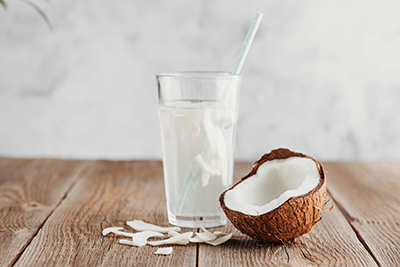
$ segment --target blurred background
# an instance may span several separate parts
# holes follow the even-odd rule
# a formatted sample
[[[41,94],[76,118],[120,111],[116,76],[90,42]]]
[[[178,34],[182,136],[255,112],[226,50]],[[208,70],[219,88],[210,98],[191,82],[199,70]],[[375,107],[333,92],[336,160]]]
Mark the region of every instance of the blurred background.
[[[4,0],[7,8],[0,7],[0,156],[72,158],[79,159],[161,159],[161,144],[157,108],[157,89],[155,74],[162,71],[181,70],[232,70],[249,27],[257,11],[264,12],[264,17],[242,71],[242,87],[235,156],[237,160],[255,161],[263,154],[275,148],[284,147],[308,154],[322,161],[341,160],[358,160],[367,161],[400,160],[400,47],[400,2],[387,0],[379,1],[302,1],[296,0],[244,1],[174,0],[170,1],[80,0],[34,1],[51,18],[52,30],[30,4],[16,0]]]

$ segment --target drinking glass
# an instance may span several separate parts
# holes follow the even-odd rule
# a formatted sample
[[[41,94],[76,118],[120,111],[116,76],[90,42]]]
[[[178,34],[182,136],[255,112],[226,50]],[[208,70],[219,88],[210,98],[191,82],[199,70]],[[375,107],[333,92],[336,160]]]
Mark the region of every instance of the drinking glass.
[[[226,224],[227,220],[219,204],[219,197],[221,193],[232,185],[234,161],[233,155],[234,151],[240,89],[240,75],[233,75],[228,72],[169,72],[156,75],[158,85],[159,111],[162,145],[164,178],[169,222],[174,225],[193,228],[203,227],[213,227]]]

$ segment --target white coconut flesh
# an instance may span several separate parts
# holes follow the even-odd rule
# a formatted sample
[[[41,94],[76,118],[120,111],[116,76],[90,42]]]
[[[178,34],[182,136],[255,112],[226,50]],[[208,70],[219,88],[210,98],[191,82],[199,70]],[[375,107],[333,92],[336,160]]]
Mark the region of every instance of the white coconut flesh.
[[[166,247],[164,248],[157,248],[159,249],[155,252],[153,253],[155,254],[164,255],[168,255],[172,253],[173,249],[172,247]]]
[[[251,215],[259,215],[267,213],[278,207],[292,197],[300,196],[309,192],[318,185],[320,178],[318,169],[316,163],[312,160],[308,158],[298,157],[291,157],[286,159],[278,159],[267,161],[260,166],[255,174],[240,183],[232,189],[227,191],[225,195],[224,201],[227,208]]]
[[[161,233],[167,233],[171,230],[180,232],[179,231],[182,229],[179,227],[163,227],[148,223],[144,222],[141,220],[135,220],[131,221],[126,221],[127,225],[137,231],[155,231]]]
[[[182,233],[178,233],[181,229],[178,227],[162,227],[141,221],[142,220],[135,220],[131,221],[127,221],[127,224],[134,229],[140,229],[144,231],[134,233],[124,232],[122,227],[109,227],[102,230],[103,237],[111,233],[124,236],[130,237],[133,239],[120,239],[119,244],[141,247],[147,244],[153,246],[157,246],[171,244],[182,245],[186,245],[190,243],[206,243],[215,246],[219,245],[229,240],[232,236],[232,233],[228,234],[220,231],[210,232],[202,226],[201,227],[202,232],[196,233],[195,237],[192,237],[194,233],[190,232]],[[159,248],[154,254],[167,255],[172,254],[172,247]],[[167,238],[165,239],[154,241],[146,241],[151,237],[164,237],[164,234],[159,232],[167,232]],[[152,229],[157,231],[144,230],[142,229]]]

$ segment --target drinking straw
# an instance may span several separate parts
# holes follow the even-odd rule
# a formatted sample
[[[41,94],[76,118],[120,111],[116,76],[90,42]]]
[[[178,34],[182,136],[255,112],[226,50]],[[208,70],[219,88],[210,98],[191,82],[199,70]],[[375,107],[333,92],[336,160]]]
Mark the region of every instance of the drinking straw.
[[[233,75],[237,75],[240,74],[242,67],[247,55],[252,43],[263,16],[263,13],[259,12],[258,12],[255,17],[251,26],[248,32],[244,43],[241,50],[238,58],[236,62],[236,64],[232,73]]]
[[[263,16],[262,12],[258,12],[255,17],[251,26],[248,32],[244,43],[241,50],[232,74],[237,76],[240,72],[247,55],[256,33]],[[185,176],[184,184],[181,189],[179,194],[179,198],[177,201],[173,201],[172,204],[174,212],[180,213],[182,209],[184,200],[185,200],[190,184],[194,189],[197,187],[201,169],[198,164],[197,167],[193,170],[192,166],[189,166],[186,177]],[[220,99],[226,100],[230,98],[225,94],[231,94],[233,90],[224,90],[223,97]],[[202,154],[204,153],[204,149],[208,149],[204,146]]]

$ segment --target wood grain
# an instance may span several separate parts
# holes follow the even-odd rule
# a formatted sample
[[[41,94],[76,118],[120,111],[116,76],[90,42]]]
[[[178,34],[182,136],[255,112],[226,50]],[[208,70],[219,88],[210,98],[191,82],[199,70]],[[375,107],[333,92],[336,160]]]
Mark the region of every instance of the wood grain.
[[[146,246],[140,248],[118,244],[119,237],[111,235],[103,237],[101,233],[102,229],[112,226],[122,226],[128,231],[133,231],[124,223],[129,220],[138,219],[164,226],[168,226],[163,182],[162,165],[160,161],[136,161],[126,162],[96,161],[87,165],[66,198],[53,213],[41,230],[17,262],[16,266],[26,266],[30,265],[43,266],[70,266],[74,265],[97,266],[196,266],[196,244],[185,246],[174,246],[174,251],[170,256],[155,255],[156,247]]]
[[[84,162],[39,159],[35,160],[23,159],[14,159],[0,158],[0,249],[1,253],[0,260],[0,266],[12,265],[32,239],[53,210],[64,196],[78,174],[84,164]]]
[[[328,172],[328,177],[331,177],[331,183],[328,185],[329,191],[344,212],[353,228],[356,232],[359,238],[370,251],[381,266],[397,266],[400,262],[400,163],[346,163],[334,163],[326,164],[326,169]]]
[[[310,233],[302,236],[291,244],[262,244],[253,239],[242,234],[238,231],[229,223],[224,227],[214,228],[216,229],[233,233],[233,239],[217,247],[213,247],[202,243],[199,248],[199,266],[376,266],[375,261],[357,238],[354,232],[339,209],[335,208],[332,211],[326,212],[322,220],[316,224]],[[237,164],[236,171],[241,176],[248,170],[246,165]]]
[[[145,246],[140,248],[117,244],[120,237],[110,235],[105,237],[101,236],[101,230],[110,226],[122,226],[128,231],[133,231],[125,225],[126,220],[139,219],[164,226],[168,226],[161,161],[80,161],[13,159],[0,158],[0,266],[14,265],[22,266],[196,266],[342,266],[396,266],[400,261],[400,163],[324,163],[325,168],[328,172],[328,190],[337,205],[331,212],[325,213],[324,217],[311,231],[291,244],[261,244],[237,231],[230,223],[216,229],[234,233],[232,240],[220,246],[201,245],[173,246],[174,252],[168,256],[153,255],[157,247]],[[235,173],[235,181],[247,174],[251,167],[251,163],[237,163]]]

